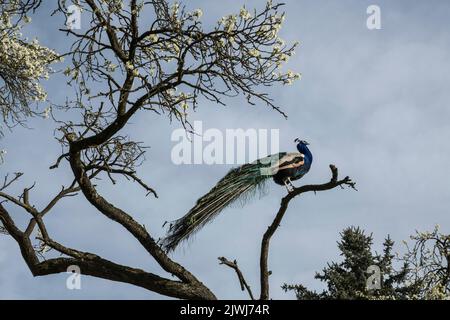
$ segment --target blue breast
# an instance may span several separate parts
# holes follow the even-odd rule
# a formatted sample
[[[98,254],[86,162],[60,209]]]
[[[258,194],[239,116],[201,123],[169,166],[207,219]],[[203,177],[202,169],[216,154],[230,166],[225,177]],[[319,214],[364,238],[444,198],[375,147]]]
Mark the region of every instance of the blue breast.
[[[299,179],[309,171],[313,160],[313,156],[309,149],[305,144],[301,143],[300,142],[297,146],[298,151],[304,155],[304,165],[298,168],[294,174],[294,178]]]

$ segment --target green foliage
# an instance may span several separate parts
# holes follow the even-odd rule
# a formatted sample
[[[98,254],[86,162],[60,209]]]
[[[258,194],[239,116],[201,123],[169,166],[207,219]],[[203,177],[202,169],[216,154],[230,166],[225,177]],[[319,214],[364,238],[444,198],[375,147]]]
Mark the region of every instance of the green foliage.
[[[373,244],[373,239],[372,235],[366,235],[365,232],[358,227],[348,227],[341,234],[341,239],[338,245],[343,261],[338,263],[336,262],[329,263],[321,272],[316,274],[315,278],[327,284],[327,289],[319,293],[310,290],[301,284],[297,285],[283,285],[284,291],[294,291],[298,299],[304,300],[315,299],[405,299],[416,292],[415,286],[406,285],[406,277],[408,273],[408,266],[405,262],[399,271],[395,271],[393,264],[395,256],[392,252],[394,243],[389,236],[384,241],[382,254],[373,253],[371,249]],[[379,266],[381,274],[381,288],[372,290],[367,288],[367,282],[370,275],[367,272],[369,266]]]

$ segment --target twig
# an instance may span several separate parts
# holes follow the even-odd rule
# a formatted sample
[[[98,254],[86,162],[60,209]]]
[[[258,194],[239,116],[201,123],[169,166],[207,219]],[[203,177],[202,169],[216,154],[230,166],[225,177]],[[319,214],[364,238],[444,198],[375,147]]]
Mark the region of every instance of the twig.
[[[0,191],[4,190],[5,189],[9,186],[14,182],[20,178],[20,177],[24,174],[20,172],[16,172],[15,175],[12,179],[8,181],[8,174],[4,177],[4,181],[2,186],[0,187]]]
[[[57,159],[56,163],[50,166],[49,169],[53,169],[58,168],[59,165],[62,160],[62,159],[67,158],[69,154],[67,153],[63,153],[65,154],[60,155]]]
[[[248,293],[251,299],[251,300],[255,300],[250,287],[247,283],[244,277],[237,264],[237,261],[235,260],[232,262],[228,260],[224,257],[218,257],[220,264],[223,264],[235,270],[239,280],[241,288],[242,291],[247,290]]]

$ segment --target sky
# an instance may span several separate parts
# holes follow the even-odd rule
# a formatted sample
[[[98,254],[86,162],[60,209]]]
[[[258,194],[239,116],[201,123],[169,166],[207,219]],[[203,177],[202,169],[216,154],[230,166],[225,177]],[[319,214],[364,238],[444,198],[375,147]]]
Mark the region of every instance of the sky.
[[[380,252],[383,239],[389,234],[396,243],[395,249],[400,253],[404,250],[402,242],[417,230],[431,230],[438,223],[443,233],[450,233],[448,206],[450,199],[449,101],[450,65],[450,34],[448,30],[449,1],[379,1],[373,0],[313,1],[285,0],[286,21],[279,35],[288,42],[300,41],[300,46],[286,67],[302,73],[302,79],[291,86],[277,86],[270,90],[272,98],[289,115],[287,120],[263,105],[248,106],[243,99],[232,99],[225,108],[204,101],[190,120],[202,120],[204,129],[279,129],[281,151],[295,152],[294,138],[300,137],[308,141],[315,160],[310,172],[296,184],[325,183],[330,177],[329,164],[335,164],[343,177],[347,175],[357,182],[358,191],[337,188],[326,192],[305,194],[293,200],[271,244],[269,259],[271,295],[275,299],[293,299],[294,295],[281,291],[282,283],[301,283],[310,288],[320,290],[325,287],[313,276],[330,262],[340,259],[336,244],[343,229],[349,226],[359,226],[374,236],[374,248]],[[101,193],[116,205],[128,211],[156,238],[164,235],[163,223],[183,216],[232,166],[228,165],[175,165],[171,159],[171,133],[181,125],[154,114],[140,113],[124,131],[150,147],[139,173],[159,193],[159,199],[154,199],[136,186],[125,181],[115,185],[101,184]],[[186,267],[222,299],[246,299],[232,270],[218,264],[218,256],[236,259],[254,292],[259,293],[259,252],[262,235],[276,214],[280,200],[286,193],[286,189],[271,182],[268,195],[246,205],[225,210],[190,241],[172,254],[173,259]],[[63,200],[46,218],[47,229],[53,238],[68,246],[97,253],[105,258],[169,277],[122,227],[104,217],[80,196]],[[21,257],[16,242],[5,236],[0,236],[0,299],[167,299],[163,296],[129,285],[83,276],[81,290],[67,290],[66,285],[67,274],[33,278]],[[33,119],[27,128],[16,128],[0,141],[0,148],[8,151],[0,173],[23,171],[25,177],[11,190],[18,194],[22,188],[36,182],[30,198],[38,207],[44,205],[72,176],[67,164],[54,171],[48,169],[58,156],[61,149],[52,134],[56,124],[44,119]],[[36,35],[42,44],[61,52],[68,48],[71,40],[57,30],[64,22],[61,17],[48,15],[53,6],[47,1],[33,18],[31,34]],[[206,28],[226,14],[238,12],[244,3],[248,9],[265,5],[261,0],[243,1],[189,0],[189,9],[202,8]],[[51,99],[60,102],[73,91],[57,78],[45,84]],[[381,30],[369,30],[366,25],[368,5],[377,4],[381,10]],[[24,212],[15,209],[11,212],[20,223],[29,219]]]

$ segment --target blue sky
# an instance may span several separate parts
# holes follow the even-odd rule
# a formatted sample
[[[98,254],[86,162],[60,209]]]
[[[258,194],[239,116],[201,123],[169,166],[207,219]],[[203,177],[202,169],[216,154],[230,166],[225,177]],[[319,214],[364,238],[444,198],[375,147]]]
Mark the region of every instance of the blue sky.
[[[402,241],[416,230],[430,230],[438,223],[443,233],[450,233],[450,219],[448,214],[450,170],[449,126],[450,36],[448,31],[449,1],[318,1],[285,0],[286,19],[280,35],[287,41],[300,41],[300,48],[286,67],[302,73],[302,79],[293,85],[271,88],[272,97],[290,117],[286,120],[262,105],[247,106],[244,99],[232,99],[226,108],[204,102],[190,119],[203,121],[204,128],[241,128],[280,129],[280,150],[295,151],[294,138],[301,137],[310,142],[315,161],[309,174],[295,184],[326,182],[329,178],[328,164],[334,163],[343,175],[350,175],[358,184],[358,192],[337,189],[323,193],[303,195],[292,202],[280,228],[272,240],[269,262],[273,274],[270,279],[272,298],[294,298],[280,289],[283,283],[300,283],[319,290],[323,286],[312,277],[330,261],[339,259],[336,243],[343,228],[354,225],[374,233],[377,251],[387,233],[397,242],[397,250],[402,251]],[[160,198],[145,197],[145,193],[133,184],[101,185],[101,192],[116,205],[127,210],[157,238],[164,234],[163,222],[180,217],[228,171],[230,165],[174,165],[170,159],[172,131],[180,126],[154,114],[140,113],[125,130],[136,139],[150,146],[146,161],[139,171],[142,177],[157,190]],[[174,259],[184,265],[204,282],[220,298],[245,298],[232,271],[218,264],[218,255],[236,259],[255,292],[259,291],[259,247],[262,235],[273,218],[285,189],[271,183],[270,194],[245,206],[228,209],[196,235],[194,239],[173,254]],[[63,200],[47,218],[49,232],[65,245],[97,253],[108,259],[138,267],[166,276],[135,240],[116,224],[106,219],[80,197]],[[83,276],[81,290],[66,290],[66,273],[34,279],[22,259],[15,243],[6,237],[0,237],[0,298],[43,299],[47,298],[160,299],[160,295],[127,285]],[[59,154],[59,145],[52,137],[55,125],[48,120],[36,119],[29,123],[31,129],[17,128],[0,140],[0,148],[9,150],[4,164],[0,167],[1,173],[22,171],[26,174],[15,191],[36,181],[31,198],[39,207],[73,177],[66,164],[57,170],[47,170]],[[64,23],[61,17],[49,17],[48,1],[33,18],[31,33],[44,44],[61,52],[68,48],[70,40],[56,30]],[[206,25],[229,13],[238,12],[243,3],[249,8],[264,6],[264,1],[195,1],[189,1],[189,8],[202,8]],[[51,99],[60,102],[73,92],[58,77],[46,84]],[[382,30],[366,29],[366,8],[372,4],[380,5]],[[14,209],[14,217],[25,222],[26,214]]]

